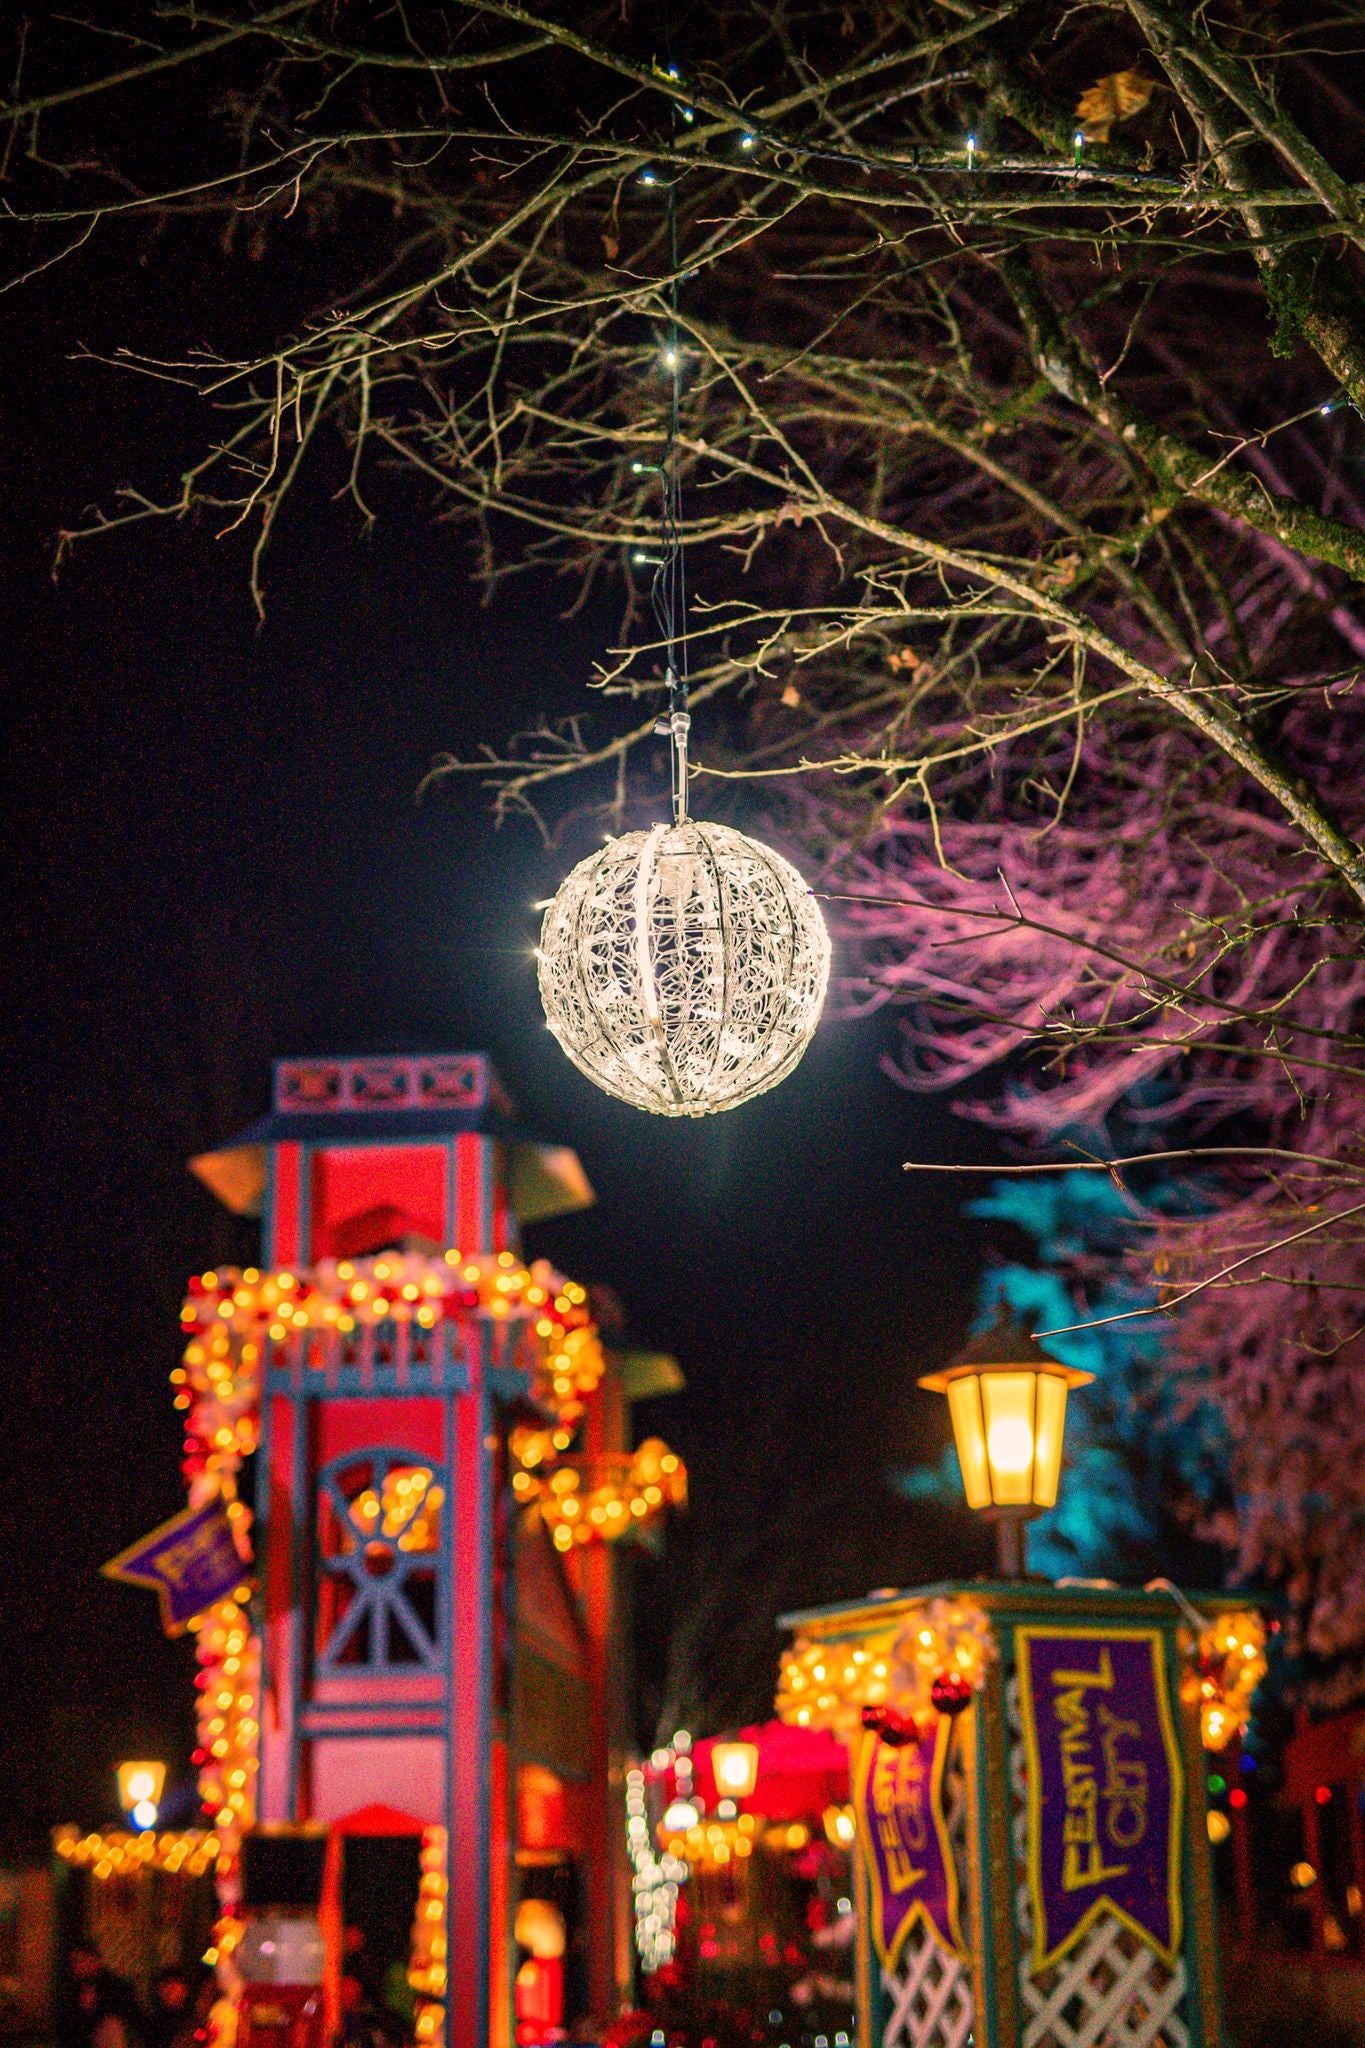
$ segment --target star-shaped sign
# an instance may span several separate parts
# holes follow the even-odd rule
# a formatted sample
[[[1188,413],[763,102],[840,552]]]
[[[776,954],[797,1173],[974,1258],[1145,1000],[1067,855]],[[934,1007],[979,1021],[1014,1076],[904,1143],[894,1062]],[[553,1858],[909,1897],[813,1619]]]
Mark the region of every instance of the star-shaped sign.
[[[151,1587],[158,1592],[164,1628],[169,1636],[181,1633],[194,1618],[241,1586],[245,1568],[221,1499],[178,1514],[102,1566],[103,1574],[120,1581]]]

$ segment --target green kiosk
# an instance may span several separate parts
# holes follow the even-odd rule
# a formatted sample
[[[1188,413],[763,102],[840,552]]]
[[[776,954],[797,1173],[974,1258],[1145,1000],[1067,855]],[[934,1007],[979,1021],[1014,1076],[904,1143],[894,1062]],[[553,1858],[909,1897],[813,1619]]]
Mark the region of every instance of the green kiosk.
[[[857,1976],[861,2048],[1223,2048],[1205,1791],[1206,1757],[1240,1731],[1264,1663],[1261,1620],[1227,1596],[1189,1598],[1165,1582],[1137,1591],[1101,1583],[1045,1583],[1022,1576],[1025,1520],[1055,1502],[1067,1390],[1085,1377],[1062,1367],[1005,1317],[928,1384],[948,1394],[968,1501],[1001,1523],[1002,1577],[872,1595],[862,1602],[785,1617],[796,1636],[783,1661],[777,1709],[791,1723],[836,1729],[848,1738],[857,1840]]]

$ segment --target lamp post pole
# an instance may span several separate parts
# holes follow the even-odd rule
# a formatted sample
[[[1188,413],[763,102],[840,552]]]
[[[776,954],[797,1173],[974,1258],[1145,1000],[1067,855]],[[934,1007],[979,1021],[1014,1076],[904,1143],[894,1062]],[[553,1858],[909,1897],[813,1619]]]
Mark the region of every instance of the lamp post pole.
[[[1001,1578],[1016,1580],[1027,1577],[1027,1517],[1002,1512],[996,1519],[997,1556]]]

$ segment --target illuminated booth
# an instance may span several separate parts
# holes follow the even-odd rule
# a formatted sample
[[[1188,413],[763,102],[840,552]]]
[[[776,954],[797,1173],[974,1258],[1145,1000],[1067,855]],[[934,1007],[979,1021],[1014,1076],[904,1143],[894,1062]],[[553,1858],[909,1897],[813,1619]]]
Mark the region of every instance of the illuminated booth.
[[[611,1786],[623,1745],[612,1539],[642,1530],[686,1494],[682,1465],[658,1440],[630,1449],[630,1399],[682,1384],[670,1359],[603,1351],[581,1287],[520,1254],[519,1226],[593,1200],[575,1155],[519,1133],[490,1064],[482,1054],[278,1061],[270,1115],[191,1168],[233,1211],[261,1216],[261,1267],[207,1272],[190,1284],[175,1402],[185,1414],[189,1511],[113,1561],[116,1574],[158,1586],[169,1623],[196,1633],[200,1779],[224,1909],[211,1953],[239,1998],[242,2048],[304,2048],[335,2030],[358,2000],[386,2000],[419,2043],[460,2048],[541,2041],[577,2017],[610,2015],[630,1980],[629,1880]],[[292,1969],[297,1999],[278,1995]]]
[[[636,1924],[644,1993],[641,2040],[659,2030],[671,2038],[705,2038],[724,2008],[766,2013],[774,2042],[788,2020],[807,2038],[822,2030],[835,2048],[847,2048],[853,2019],[854,1991],[848,1966],[853,1933],[849,1865],[853,1834],[846,1747],[830,1734],[771,1722],[697,1742],[682,1730],[627,1775],[628,1835],[636,1868]]]
[[[1163,1580],[1139,1592],[1103,1582],[1047,1584],[1024,1576],[1026,1522],[1056,1499],[1067,1391],[1089,1377],[1066,1370],[1003,1311],[930,1385],[947,1393],[968,1504],[998,1521],[1004,1578],[874,1594],[863,1601],[786,1618],[796,1637],[784,1657],[776,1705],[789,1724],[842,1736],[849,1750],[855,1847],[859,2048],[1095,2048],[1219,2048],[1222,2041],[1204,1751],[1221,1752],[1247,1725],[1252,1694],[1265,1668],[1263,1623],[1226,1596],[1186,1596]]]

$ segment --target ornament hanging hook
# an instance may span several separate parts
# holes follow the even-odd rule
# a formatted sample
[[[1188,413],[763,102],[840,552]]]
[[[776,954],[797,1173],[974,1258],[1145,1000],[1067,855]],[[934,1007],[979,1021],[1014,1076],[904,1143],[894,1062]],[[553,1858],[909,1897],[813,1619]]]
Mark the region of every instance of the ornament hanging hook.
[[[669,691],[669,709],[668,726],[670,738],[673,822],[676,826],[686,822],[688,815],[688,753],[690,722],[685,683],[681,682],[671,664],[666,672]]]

